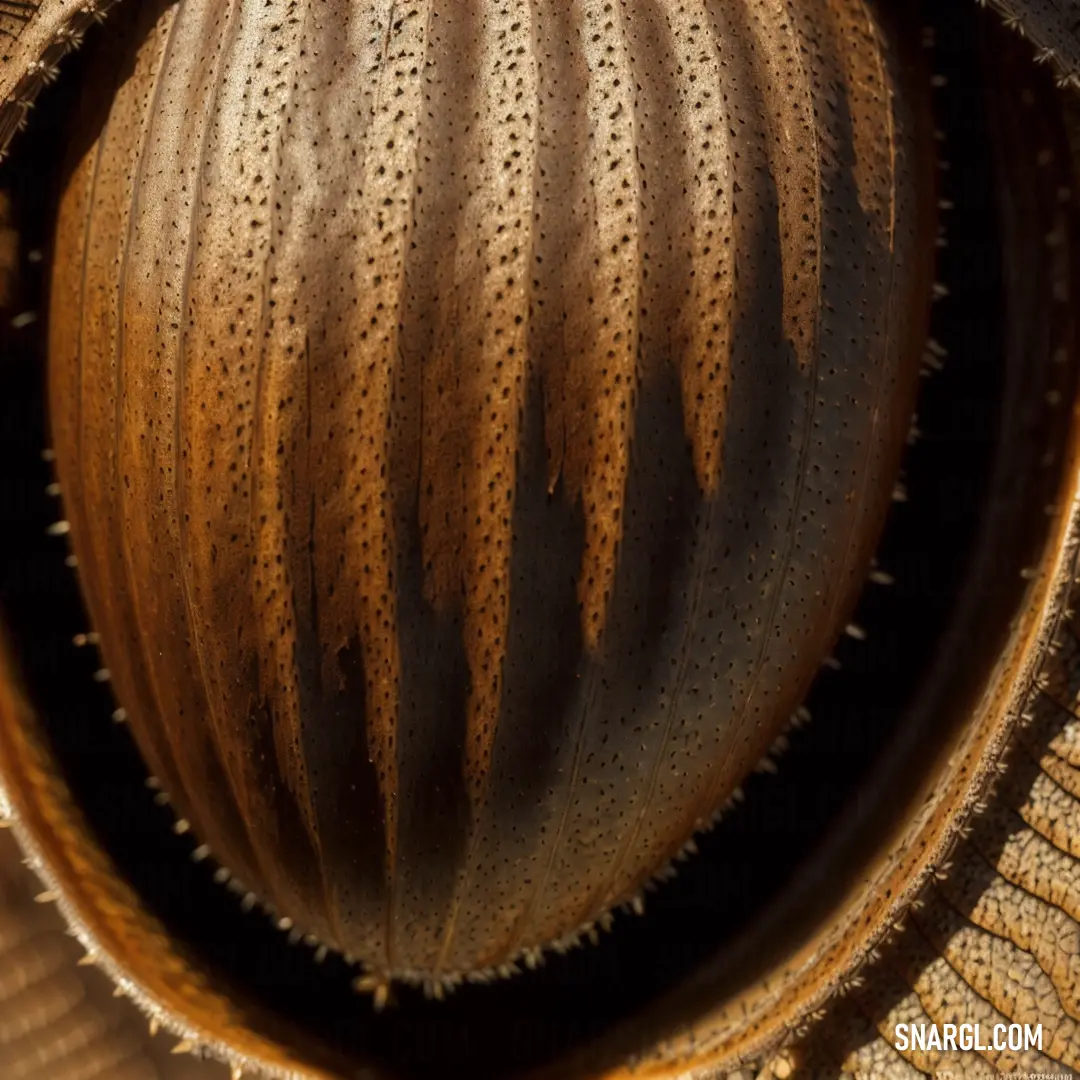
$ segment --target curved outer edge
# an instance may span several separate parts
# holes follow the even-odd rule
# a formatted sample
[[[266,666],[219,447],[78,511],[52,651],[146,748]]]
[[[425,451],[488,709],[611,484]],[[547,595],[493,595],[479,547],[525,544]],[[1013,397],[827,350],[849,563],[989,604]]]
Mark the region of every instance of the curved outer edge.
[[[7,791],[0,783],[0,819],[10,828],[30,868],[46,887],[40,899],[54,902],[70,930],[96,966],[146,1015],[150,1022],[180,1039],[176,1052],[185,1050],[196,1056],[221,1062],[232,1069],[234,1077],[264,1075],[270,1080],[332,1080],[345,1074],[300,1063],[282,1046],[253,1032],[229,1000],[208,986],[183,955],[172,947],[166,931],[144,908],[90,835],[64,784],[41,769],[37,760],[41,752],[25,734],[28,722],[15,720],[13,714],[32,715],[15,688],[4,646],[0,638],[0,760],[4,776],[21,778],[19,786],[9,781]],[[147,967],[174,977],[177,986],[154,994],[120,957],[113,938],[132,937],[143,955],[156,956]],[[49,855],[37,838],[42,829],[26,823],[34,816],[54,819],[46,834],[59,850],[59,858]],[[216,1035],[191,1014],[200,1012],[213,1018],[226,1038]],[[374,1073],[353,1071],[354,1080],[374,1080]],[[80,888],[70,888],[72,878],[79,880]],[[185,998],[195,1007],[185,1009]]]
[[[657,1048],[657,1056],[596,1074],[604,1080],[709,1080],[728,1071],[754,1065],[804,1033],[806,1023],[838,993],[859,985],[859,973],[897,928],[963,836],[976,805],[991,792],[999,775],[998,765],[1012,745],[1044,661],[1068,603],[1080,566],[1080,415],[1075,410],[1070,452],[1068,508],[1047,544],[1051,563],[1033,581],[1022,619],[981,700],[980,719],[973,724],[943,770],[949,773],[938,791],[932,779],[916,820],[887,846],[888,850],[823,931],[748,991],[697,1022],[690,1032]],[[872,924],[872,930],[854,933],[858,923]],[[893,900],[880,900],[891,882]],[[948,814],[951,807],[961,807],[963,812]],[[770,987],[787,984],[779,993]],[[955,764],[961,757],[969,767]]]
[[[717,1080],[730,1070],[748,1069],[755,1075],[763,1062],[804,1036],[834,998],[862,986],[861,972],[877,960],[880,948],[890,942],[967,834],[973,817],[993,794],[1024,723],[1023,716],[1038,692],[1037,682],[1080,581],[1080,402],[1074,403],[1056,519],[1048,531],[1038,570],[1023,574],[1031,580],[1005,649],[988,678],[971,722],[926,781],[906,825],[883,845],[873,865],[807,942],[747,989],[681,1029],[649,1052],[621,1066],[589,1072],[597,1080]],[[1076,62],[1063,66],[1072,52],[1052,55],[1065,76],[1058,81],[1080,87],[1080,27],[1070,31],[1060,6],[1055,6],[1057,17],[1040,24],[1057,44],[1076,44]],[[1012,22],[1034,40],[1033,27]],[[1080,22],[1080,3],[1072,8]]]
[[[68,52],[78,47],[86,30],[93,24],[102,20],[106,13],[120,0],[43,0],[5,53],[0,56],[0,161],[5,157],[12,137],[26,125],[29,113],[39,92],[57,77],[59,63]]]
[[[1033,583],[1022,623],[979,708],[982,715],[955,753],[973,764],[970,770],[952,767],[948,792],[970,812],[935,822],[945,797],[938,792],[926,800],[916,822],[891,847],[874,874],[844,906],[844,914],[787,963],[778,967],[759,985],[791,981],[791,962],[798,963],[798,987],[777,997],[768,990],[751,991],[773,1000],[728,1003],[697,1026],[704,1031],[696,1052],[683,1045],[660,1048],[665,1060],[641,1061],[603,1073],[604,1080],[656,1077],[671,1080],[675,1066],[680,1080],[710,1080],[730,1069],[756,1069],[781,1045],[798,1035],[805,1020],[835,995],[839,982],[852,982],[935,875],[965,831],[972,806],[994,789],[999,763],[1010,748],[1077,577],[1080,548],[1080,476],[1076,469],[1078,433],[1074,424],[1068,513],[1061,516],[1052,562]],[[0,821],[7,819],[30,867],[52,895],[71,932],[97,964],[145,1014],[199,1053],[240,1069],[257,1068],[276,1080],[330,1080],[335,1074],[292,1063],[281,1064],[284,1051],[239,1028],[235,1043],[216,1038],[134,980],[130,971],[90,927],[93,918],[64,886],[64,881],[22,820],[23,799],[0,785]],[[11,54],[0,58],[0,159],[6,153],[11,137],[23,126],[36,94],[56,76],[56,62],[80,43],[83,32],[119,0],[46,3],[21,33]],[[1068,0],[976,0],[993,9],[1037,46],[1040,60],[1056,64],[1061,83],[1080,87],[1080,30],[1070,26],[1080,21],[1080,5]],[[901,894],[874,914],[874,930],[849,946],[852,927],[887,878],[907,880]],[[725,1028],[728,1011],[768,1017],[783,1011],[783,1019],[774,1024],[746,1023],[741,1041],[720,1035],[723,1045],[712,1051],[702,1048],[710,1029]],[[116,897],[141,919],[140,935],[167,949],[165,933],[144,914],[136,897],[114,876]],[[46,797],[73,832],[86,831],[65,790]],[[841,976],[806,992],[800,984],[813,983],[817,966],[837,967],[828,954],[849,954]],[[0,717],[17,703],[5,656],[0,656]],[[919,846],[918,840],[929,840],[908,871],[894,853]],[[31,747],[25,745],[15,774],[29,778]],[[87,837],[80,848],[101,863],[108,860]],[[201,987],[226,1016],[231,1010],[227,1000]],[[174,965],[187,969],[187,962],[169,948]],[[12,749],[0,734],[0,759]],[[37,786],[57,785],[40,777]]]
[[[982,731],[978,743],[984,748],[958,801],[965,811],[951,816],[919,859],[919,867],[896,898],[875,919],[874,931],[861,935],[840,973],[803,997],[783,1021],[734,1053],[727,1045],[714,1052],[682,1053],[690,1059],[677,1080],[713,1080],[727,1070],[756,1065],[808,1031],[807,1026],[836,995],[861,986],[860,970],[878,959],[878,950],[898,931],[926,888],[934,881],[968,828],[977,804],[991,797],[1000,774],[999,765],[1007,756],[1022,725],[1021,717],[1037,692],[1035,683],[1070,600],[1080,565],[1080,475],[1074,471],[1067,540],[1058,550],[1045,598],[1039,605],[1040,619],[1026,640],[1032,643],[1022,660],[1005,705]],[[828,953],[842,950],[863,907],[859,900],[847,902],[845,915],[820,936],[798,974],[812,982],[816,965],[828,963]],[[653,1077],[672,1080],[670,1059],[652,1068],[652,1061],[602,1074],[605,1080]],[[891,845],[892,853],[920,846],[920,840],[935,832],[932,819]],[[902,877],[893,858],[886,857],[884,871],[859,891],[873,898],[888,878]],[[790,961],[767,977],[790,979]],[[936,804],[926,801],[922,817],[933,817],[940,812]],[[966,758],[976,757],[971,747],[963,752]],[[706,1029],[711,1026],[708,1018],[698,1026]],[[992,688],[985,697],[996,697]]]
[[[173,1050],[174,1040],[140,1012],[81,949],[54,903],[46,903],[41,883],[27,868],[27,859],[9,830],[0,828],[0,1075],[25,1080],[162,1080],[227,1080],[230,1068],[209,1059],[197,1059]]]
[[[729,810],[745,798],[740,785],[681,846],[677,852],[632,895],[553,941],[540,946],[521,948],[503,963],[462,973],[446,973],[437,983],[426,976],[401,975],[389,980],[380,977],[362,960],[340,953],[349,964],[358,964],[369,973],[354,980],[354,988],[359,992],[376,994],[376,1009],[382,1009],[380,1000],[394,982],[422,988],[426,997],[440,1000],[466,984],[483,985],[521,974],[522,969],[534,970],[542,966],[549,958],[598,943],[599,934],[611,932],[617,913],[644,916],[647,905],[647,895],[678,875],[678,866],[697,854],[699,838],[717,827]],[[792,720],[754,767],[756,771],[777,772],[776,760],[783,752],[788,734],[803,723],[795,713]],[[257,907],[273,922],[278,923],[279,913],[272,905],[260,900]],[[306,942],[312,948],[319,944],[312,939]]]

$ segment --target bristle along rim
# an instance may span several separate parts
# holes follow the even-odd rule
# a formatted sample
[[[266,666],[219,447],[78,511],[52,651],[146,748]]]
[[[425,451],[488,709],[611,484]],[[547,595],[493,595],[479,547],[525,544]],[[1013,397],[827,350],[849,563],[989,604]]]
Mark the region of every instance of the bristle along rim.
[[[35,716],[17,684],[6,643],[0,635],[0,777],[0,816],[9,825],[31,868],[44,885],[40,901],[54,903],[92,961],[115,983],[118,993],[131,999],[155,1025],[177,1036],[185,1050],[242,1069],[257,1070],[274,1080],[333,1080],[342,1063],[310,1064],[269,1033],[282,1030],[280,1018],[260,1022],[215,989],[172,943],[166,931],[145,908],[92,835],[64,782],[50,770]],[[321,1057],[314,1051],[302,1055],[313,1062]]]

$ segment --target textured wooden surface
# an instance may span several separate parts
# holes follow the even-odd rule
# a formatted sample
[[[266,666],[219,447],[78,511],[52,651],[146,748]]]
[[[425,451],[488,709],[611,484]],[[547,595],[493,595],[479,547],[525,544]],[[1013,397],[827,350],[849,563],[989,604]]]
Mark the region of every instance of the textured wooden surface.
[[[31,20],[37,17],[40,6],[40,0],[6,0],[0,7],[0,37],[3,41],[2,52],[5,62],[10,62],[15,48]]]
[[[99,139],[80,159],[61,205],[50,317],[51,412],[61,485],[90,610],[115,686],[150,763],[198,834],[239,877],[303,929],[397,976],[438,980],[497,966],[571,933],[630,897],[717,811],[784,727],[850,614],[889,502],[914,392],[929,285],[915,271],[921,217],[913,186],[914,133],[883,32],[862,0],[777,5],[421,4],[400,15],[388,2],[335,9],[284,3],[261,8],[192,0],[145,14],[133,74],[113,91],[106,74],[126,65],[106,58],[98,85],[112,106]]]
[[[983,1066],[968,1056],[958,1061],[916,1056],[904,1061],[891,1046],[891,1025],[900,1018],[951,1021],[978,1018],[986,1025],[998,1017],[1043,1023],[1048,1035],[1044,1057],[1016,1060],[1006,1056],[987,1063],[985,1069],[1055,1071],[1077,1065],[1077,946],[1080,810],[1074,689],[1062,668],[1041,693],[1035,719],[1017,744],[990,808],[977,821],[969,839],[958,850],[946,875],[928,887],[901,934],[886,948],[880,961],[861,974],[863,981],[813,1030],[803,1057],[795,1056],[806,1075],[908,1076],[950,1069],[960,1076],[983,1075]],[[1053,47],[1065,73],[1077,69],[1069,5],[1047,3],[1022,6],[1024,26],[1034,41]],[[1061,655],[1073,655],[1073,628],[1065,627],[1061,636]],[[700,471],[705,454],[698,454],[696,468]]]

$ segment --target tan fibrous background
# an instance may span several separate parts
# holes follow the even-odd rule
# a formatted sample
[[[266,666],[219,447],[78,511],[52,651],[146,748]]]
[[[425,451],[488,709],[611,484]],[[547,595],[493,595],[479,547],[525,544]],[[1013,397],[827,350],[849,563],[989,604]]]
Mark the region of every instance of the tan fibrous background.
[[[52,904],[35,902],[44,887],[23,864],[21,854],[10,832],[0,833],[0,1076],[7,1080],[226,1080],[229,1071],[224,1065],[171,1054],[176,1040],[164,1033],[151,1037],[147,1021],[131,1001],[115,997],[109,979],[95,967],[78,965],[85,951],[69,933],[59,912]]]

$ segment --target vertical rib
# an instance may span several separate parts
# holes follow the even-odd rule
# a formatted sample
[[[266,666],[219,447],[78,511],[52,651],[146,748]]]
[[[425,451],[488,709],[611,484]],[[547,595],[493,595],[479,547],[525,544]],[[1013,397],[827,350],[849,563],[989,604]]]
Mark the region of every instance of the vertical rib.
[[[629,36],[623,7],[582,0],[572,8],[576,32],[572,48],[580,52],[590,76],[580,90],[584,101],[585,144],[575,150],[584,157],[586,224],[564,266],[552,265],[548,271],[566,277],[564,322],[565,376],[555,366],[552,391],[546,394],[545,428],[551,460],[562,446],[562,496],[583,508],[583,554],[577,582],[583,644],[590,654],[599,650],[615,581],[638,390],[642,299],[644,194],[638,158],[637,102]],[[572,824],[601,674],[597,665],[588,667],[571,704],[574,720],[563,756],[565,772],[552,788],[550,824],[538,842],[531,886],[518,902],[505,954],[512,955],[536,934],[535,922],[570,929],[560,910],[566,898],[548,895],[549,884]],[[549,490],[558,478],[549,474]]]
[[[477,84],[472,104],[477,120],[466,141],[454,267],[456,301],[455,409],[434,412],[432,435],[437,446],[457,431],[464,433],[459,479],[452,475],[439,478],[456,491],[460,487],[462,532],[454,544],[457,566],[452,587],[460,592],[464,609],[462,622],[470,680],[466,708],[465,778],[473,816],[461,883],[455,893],[435,971],[441,973],[451,954],[463,895],[474,867],[476,824],[487,801],[493,748],[498,728],[510,608],[510,562],[514,540],[511,527],[517,487],[519,443],[529,379],[528,351],[532,263],[536,125],[539,105],[530,0],[514,0],[498,7],[484,7],[477,23]],[[434,527],[424,539],[436,549],[451,540]],[[425,449],[425,463],[430,471],[439,467]]]
[[[344,38],[339,21],[328,17],[317,50],[321,75],[312,71],[310,85],[319,89],[304,99],[296,153],[289,161],[288,196],[297,219],[291,224],[285,311],[297,311],[297,326],[310,336],[312,352],[312,452],[320,459],[312,475],[314,505],[313,570],[321,586],[312,648],[318,656],[323,695],[341,681],[339,657],[357,647],[364,685],[359,705],[366,731],[366,755],[377,779],[384,846],[379,890],[349,875],[349,945],[398,964],[395,917],[401,788],[398,751],[402,684],[397,592],[398,542],[392,452],[400,368],[404,267],[412,223],[418,147],[417,113],[427,52],[428,3],[404,9],[385,1],[350,19]]]
[[[844,86],[836,84],[836,58],[818,45],[823,25],[832,16],[821,2],[811,0],[812,12],[790,0],[748,0],[748,25],[755,47],[755,84],[761,88],[768,133],[769,172],[776,185],[782,278],[782,325],[784,341],[808,383],[800,422],[794,432],[793,490],[787,497],[787,525],[770,557],[779,564],[764,570],[762,627],[740,690],[741,706],[726,727],[717,750],[718,759],[730,761],[731,774],[745,774],[761,750],[742,731],[772,690],[760,688],[780,635],[774,632],[796,549],[803,550],[804,529],[799,516],[805,500],[807,479],[822,451],[814,442],[815,416],[819,398],[819,363],[821,351],[842,338],[834,297],[824,295],[828,284],[823,266],[843,257],[839,250],[847,238],[834,228],[832,244],[826,244],[831,229],[848,210],[841,196],[830,184],[843,176],[836,152],[844,133],[837,131],[832,103],[843,96]],[[712,813],[721,795],[722,772],[718,769],[695,810],[699,821]],[[786,702],[769,706],[785,708]]]
[[[275,244],[273,186],[280,159],[292,80],[288,77],[300,45],[299,4],[283,1],[255,12],[237,4],[219,35],[222,46],[214,64],[200,63],[203,107],[198,178],[192,205],[177,357],[176,450],[180,460],[177,499],[181,549],[190,610],[212,724],[245,821],[258,823],[256,853],[263,875],[284,907],[313,912],[322,933],[327,933],[310,871],[314,856],[299,808],[288,797],[284,772],[275,750],[273,706],[259,695],[259,656],[252,596],[258,565],[251,538],[253,449],[260,417],[254,405],[268,322],[269,257]]]

